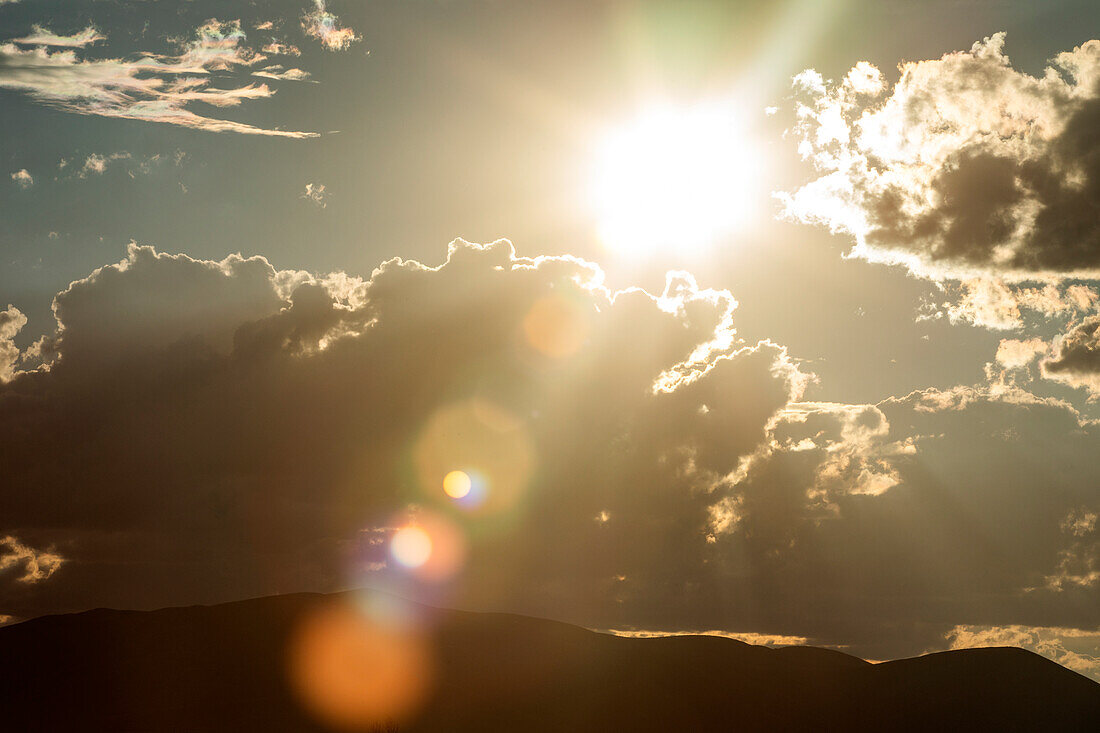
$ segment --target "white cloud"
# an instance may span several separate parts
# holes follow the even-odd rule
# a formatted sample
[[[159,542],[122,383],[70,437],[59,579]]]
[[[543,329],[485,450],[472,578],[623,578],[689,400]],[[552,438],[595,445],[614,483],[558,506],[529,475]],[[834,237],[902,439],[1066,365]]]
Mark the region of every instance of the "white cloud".
[[[102,155],[94,153],[90,154],[85,160],[83,165],[78,174],[81,178],[90,175],[102,175],[106,170],[109,164],[114,161],[132,158],[129,152],[119,152],[107,155]]]
[[[33,185],[34,181],[33,176],[25,169],[21,169],[10,174],[11,179],[22,188],[26,189]]]
[[[1037,356],[1046,352],[1048,347],[1042,339],[1032,338],[1027,340],[1007,339],[1001,339],[995,357],[997,363],[1008,369],[1012,369],[1025,367]]]
[[[297,46],[277,41],[273,41],[261,47],[262,52],[270,55],[301,56],[301,51]]]
[[[237,21],[222,23],[212,20],[198,28],[179,55],[140,54],[134,58],[87,58],[76,48],[53,51],[41,46],[26,50],[11,42],[0,45],[0,87],[22,92],[40,103],[73,113],[173,124],[206,131],[281,136],[296,138],[315,137],[317,133],[278,130],[199,114],[187,108],[194,102],[221,108],[237,106],[246,101],[271,97],[275,93],[263,83],[221,89],[211,85],[210,72],[247,72],[248,67],[263,62],[266,58],[242,45],[245,35]]]
[[[277,80],[294,81],[304,81],[309,79],[311,75],[307,72],[298,68],[293,68],[287,69],[281,65],[268,65],[259,70],[252,72],[252,76]]]
[[[0,312],[0,383],[10,381],[15,374],[15,366],[20,359],[20,351],[14,343],[15,336],[27,324],[27,318],[23,313],[10,304],[6,309]]]
[[[320,208],[326,208],[327,204],[325,200],[327,196],[326,188],[324,184],[307,183],[303,192],[300,197],[309,200]]]
[[[314,9],[302,16],[301,27],[306,35],[317,39],[322,43],[323,47],[331,51],[347,50],[351,44],[361,39],[351,28],[340,27],[339,19],[326,9],[326,0],[314,0]]]
[[[861,61],[839,85],[827,81],[811,69],[793,79],[801,98],[795,130],[801,155],[815,166],[820,176],[794,192],[779,194],[787,217],[854,235],[853,254],[870,261],[907,265],[915,274],[938,279],[1002,278],[1011,281],[1088,276],[1100,274],[1100,207],[1095,192],[1100,182],[1100,148],[1092,132],[1100,120],[1100,41],[1090,41],[1071,51],[1059,54],[1040,78],[1014,70],[1003,50],[1003,32],[976,43],[970,51],[949,54],[940,59],[903,64],[899,81],[889,91],[877,69]]]
[[[90,25],[78,33],[69,36],[59,35],[39,25],[34,25],[30,35],[10,40],[18,44],[57,47],[80,48],[107,39],[94,26]]]

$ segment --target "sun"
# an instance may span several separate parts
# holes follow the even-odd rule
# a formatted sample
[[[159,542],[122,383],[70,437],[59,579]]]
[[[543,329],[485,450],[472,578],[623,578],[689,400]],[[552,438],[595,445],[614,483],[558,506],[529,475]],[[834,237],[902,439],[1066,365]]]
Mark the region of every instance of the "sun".
[[[646,108],[624,124],[614,127],[599,139],[595,152],[588,196],[603,244],[616,254],[632,256],[703,249],[744,227],[749,210],[747,200],[754,178],[758,177],[758,157],[745,133],[739,110],[732,104],[707,103],[688,106],[657,105]]]

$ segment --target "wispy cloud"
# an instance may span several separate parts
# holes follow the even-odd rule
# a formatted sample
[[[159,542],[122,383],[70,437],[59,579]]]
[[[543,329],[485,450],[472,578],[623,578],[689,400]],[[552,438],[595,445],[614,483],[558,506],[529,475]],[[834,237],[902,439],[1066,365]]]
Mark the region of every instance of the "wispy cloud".
[[[36,550],[24,544],[17,538],[9,535],[0,539],[0,571],[19,566],[23,567],[23,575],[17,578],[18,583],[33,584],[47,579],[57,571],[64,562],[64,558],[52,551],[42,551]]]
[[[278,41],[273,41],[261,47],[264,54],[275,55],[300,56],[302,51],[296,46]]]
[[[76,48],[53,51],[42,45],[27,50],[12,42],[0,45],[0,87],[22,92],[42,104],[73,113],[172,124],[199,130],[300,138],[317,137],[315,132],[287,131],[207,116],[191,111],[187,106],[197,102],[220,108],[238,106],[244,101],[271,97],[275,92],[263,83],[227,88],[211,86],[211,72],[247,73],[249,67],[263,62],[267,58],[241,44],[245,36],[238,21],[222,23],[212,19],[199,28],[179,55],[142,54],[132,60],[116,58],[86,58]],[[294,76],[277,77],[290,80]]]
[[[327,205],[325,198],[327,197],[326,188],[324,184],[307,183],[303,192],[300,197],[301,198],[309,200],[320,208],[325,208]]]
[[[85,160],[79,174],[80,177],[86,177],[89,175],[102,175],[106,170],[109,164],[114,161],[128,159],[132,156],[127,152],[120,152],[111,154],[106,156],[94,153],[90,154]]]
[[[59,35],[39,25],[33,25],[31,34],[20,38],[12,39],[12,42],[20,44],[59,47],[80,48],[107,39],[94,26],[90,25],[80,32],[69,36]]]
[[[275,64],[263,68],[252,73],[252,76],[278,80],[297,81],[305,81],[310,78],[310,74],[302,69],[296,68],[286,68],[281,65]]]
[[[309,36],[318,39],[326,49],[333,51],[346,50],[352,43],[362,40],[353,29],[346,27],[341,27],[337,16],[329,12],[326,7],[326,0],[314,0],[315,9],[303,15],[301,23],[303,31]]]

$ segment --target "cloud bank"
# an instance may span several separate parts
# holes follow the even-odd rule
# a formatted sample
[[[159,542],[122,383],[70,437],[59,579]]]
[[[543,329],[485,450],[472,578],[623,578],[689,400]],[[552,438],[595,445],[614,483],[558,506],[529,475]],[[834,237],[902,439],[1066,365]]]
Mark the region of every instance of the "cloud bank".
[[[6,384],[0,385],[0,468],[13,488],[0,492],[0,534],[68,559],[63,572],[29,585],[8,577],[1,613],[18,616],[98,605],[152,607],[306,589],[405,582],[385,548],[396,527],[416,518],[456,547],[449,581],[422,578],[436,602],[539,614],[619,630],[723,629],[846,645],[856,653],[879,659],[943,647],[956,626],[1100,628],[1100,550],[1094,518],[1100,510],[1097,428],[1064,403],[1037,398],[1012,386],[923,391],[868,406],[801,401],[807,380],[780,345],[742,342],[734,327],[736,302],[728,291],[703,289],[686,273],[670,273],[663,293],[607,290],[599,267],[572,257],[520,258],[507,241],[478,246],[458,240],[438,268],[394,258],[365,278],[277,269],[261,256],[201,260],[133,245],[124,260],[74,282],[55,298],[56,331],[21,354],[11,341],[26,319],[9,307],[0,330]],[[473,503],[456,502],[441,490],[452,470],[469,471]],[[1037,345],[1005,345],[1005,365],[1036,359]]]

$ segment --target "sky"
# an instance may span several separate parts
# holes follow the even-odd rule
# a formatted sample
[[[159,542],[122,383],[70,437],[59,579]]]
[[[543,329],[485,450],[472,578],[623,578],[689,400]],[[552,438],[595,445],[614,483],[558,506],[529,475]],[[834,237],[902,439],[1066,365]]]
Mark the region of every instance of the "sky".
[[[0,539],[0,622],[97,607],[147,608],[370,585],[449,607],[526,613],[623,633],[708,631],[775,643],[805,642],[880,660],[963,646],[1019,644],[1100,680],[1100,73],[1099,8],[1087,1],[506,2],[502,0],[279,0],[264,3],[125,0],[0,0]]]

